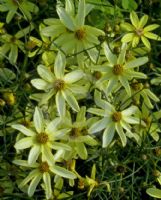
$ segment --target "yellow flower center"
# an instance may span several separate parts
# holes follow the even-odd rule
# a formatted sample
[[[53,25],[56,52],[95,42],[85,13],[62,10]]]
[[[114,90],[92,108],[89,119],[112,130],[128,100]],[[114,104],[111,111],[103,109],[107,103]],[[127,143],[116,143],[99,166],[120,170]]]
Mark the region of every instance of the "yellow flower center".
[[[57,91],[63,90],[65,86],[65,84],[64,80],[58,79],[54,82],[54,89]]]
[[[43,132],[41,134],[40,132],[37,136],[37,138],[36,138],[38,143],[43,144],[47,143],[47,142],[49,138],[47,134]]]
[[[25,45],[25,47],[26,49],[31,51],[32,50],[36,47],[37,43],[36,45],[36,42],[32,41],[28,41]]]
[[[102,74],[101,72],[97,71],[93,73],[93,76],[98,80],[101,78]]]
[[[83,137],[83,135],[87,135],[88,134],[87,129],[86,127],[76,128],[73,127],[70,133],[70,137],[73,138],[74,138],[78,137],[82,135]]]
[[[75,37],[79,40],[83,40],[85,37],[86,33],[84,28],[81,28],[75,31]]]
[[[135,82],[131,84],[131,88],[135,91],[139,91],[143,89],[143,84],[141,83]]]
[[[136,33],[139,37],[143,35],[143,31],[145,31],[141,28],[135,30]]]
[[[15,43],[17,39],[16,40],[16,36],[15,38],[14,36],[10,38],[10,42],[13,43]]]
[[[113,66],[113,68],[112,72],[116,75],[121,75],[123,72],[123,66],[119,64],[117,64]]]
[[[147,126],[148,127],[150,127],[151,123],[151,118],[149,117],[145,118],[143,118],[143,120]]]
[[[114,122],[119,122],[122,118],[122,116],[121,112],[115,112],[114,114],[113,112],[112,119]]]
[[[24,1],[22,0],[12,0],[13,4],[18,5]]]
[[[48,172],[49,170],[49,166],[47,162],[42,162],[39,167],[39,169],[41,173]]]

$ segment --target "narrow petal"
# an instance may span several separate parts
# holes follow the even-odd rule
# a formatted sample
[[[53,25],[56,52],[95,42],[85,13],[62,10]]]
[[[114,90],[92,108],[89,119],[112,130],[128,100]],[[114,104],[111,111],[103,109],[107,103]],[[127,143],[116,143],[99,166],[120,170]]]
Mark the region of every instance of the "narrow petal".
[[[136,112],[138,108],[135,106],[130,106],[130,107],[126,109],[121,112],[123,114],[121,115],[128,116],[134,114],[136,113],[134,112]]]
[[[20,140],[17,142],[16,143],[14,147],[17,149],[25,149],[31,147],[33,144],[33,138],[31,137],[28,137],[24,138]]]
[[[33,169],[35,170],[32,170],[26,178],[20,183],[19,187],[21,188],[25,186],[30,180],[39,175],[41,174],[39,173],[38,169]]]
[[[98,143],[94,138],[89,135],[85,135],[87,136],[79,136],[79,140],[78,138],[79,142],[86,143],[87,145],[94,146],[98,144]]]
[[[85,10],[86,12],[85,7],[85,0],[80,0],[78,4],[78,13],[76,18],[77,22],[77,26],[80,27],[84,25],[85,17]]]
[[[35,127],[37,132],[40,133],[44,131],[44,119],[43,114],[40,108],[36,107],[35,110],[33,118],[34,124]]]
[[[148,62],[148,57],[140,57],[142,58],[137,58],[131,61],[130,60],[127,64],[126,63],[124,67],[129,68],[133,68],[138,67],[142,65],[143,65]]]
[[[56,105],[58,112],[61,117],[65,116],[66,111],[66,107],[65,100],[61,92],[59,91],[58,91],[55,97]]]
[[[51,178],[48,172],[44,172],[46,173],[43,173],[43,179],[45,186],[45,188],[47,199],[50,199],[52,195],[51,182]]]
[[[37,70],[40,77],[46,81],[52,83],[54,81],[54,77],[53,73],[49,71],[49,70],[46,66],[42,65],[38,65]]]
[[[78,81],[83,77],[84,73],[80,70],[76,70],[74,71],[73,71],[69,73],[64,76],[64,80],[65,82],[70,84],[73,83],[77,82]]]
[[[84,144],[84,143],[79,142],[77,143],[75,148],[76,148],[77,153],[81,159],[86,160],[88,156],[87,150]]]
[[[41,90],[46,90],[48,86],[48,84],[45,80],[38,78],[36,79],[31,80],[31,83],[36,89]]]
[[[125,89],[128,95],[131,96],[131,89],[129,83],[127,79],[125,79],[125,77],[120,76],[119,79],[121,83]]]
[[[62,94],[65,99],[71,108],[77,112],[80,110],[79,106],[77,101],[73,95],[69,90],[64,90],[66,91],[62,91]]]
[[[126,43],[127,43],[133,40],[133,39],[135,35],[134,33],[128,33],[126,34],[122,37],[121,42]]]
[[[110,124],[108,124],[109,122],[109,118],[105,117],[107,118],[104,118],[98,121],[91,126],[89,130],[89,133],[94,133],[98,132],[102,130]]]
[[[157,40],[157,41],[161,41],[161,37],[155,34],[150,32],[146,32],[145,34],[144,32],[144,36],[150,39]]]
[[[114,136],[115,130],[115,128],[113,124],[110,125],[104,130],[102,138],[102,147],[105,148],[110,144]]]
[[[45,160],[51,165],[53,165],[55,163],[54,156],[51,151],[51,150],[48,146],[42,145],[41,149],[42,153],[43,160]]]
[[[104,45],[103,45],[106,58],[107,58],[110,63],[115,64],[117,63],[117,56],[112,53],[108,45],[109,44],[104,43]]]
[[[144,45],[149,49],[151,49],[151,45],[149,41],[146,37],[142,36],[141,35],[141,39]]]
[[[144,17],[143,15],[141,19],[140,19],[138,28],[143,28],[146,24],[148,20],[148,15],[144,15]]]
[[[124,30],[130,31],[134,31],[135,30],[134,26],[130,25],[132,24],[125,22],[121,24],[121,28]]]
[[[151,24],[153,25],[149,25],[144,28],[144,33],[147,32],[154,30],[160,26],[157,24]]]
[[[135,35],[133,38],[132,43],[132,47],[137,47],[138,43],[139,44],[140,39],[141,38]]]
[[[60,123],[60,118],[56,118],[53,120],[48,124],[46,130],[45,128],[45,132],[48,132],[46,133],[51,134],[56,131],[58,126]]]
[[[29,129],[22,125],[16,124],[15,125],[11,125],[12,127],[13,128],[20,131],[21,132],[25,135],[28,136],[34,136],[36,133],[33,131]]]
[[[121,140],[123,147],[126,146],[127,140],[125,133],[124,133],[122,128],[120,124],[118,123],[116,123],[116,130]]]
[[[35,164],[29,165],[29,163],[25,160],[13,160],[12,162],[17,165],[24,166],[22,167],[27,167],[32,168],[30,167],[35,168],[36,168],[40,165],[37,163],[33,163]]]
[[[140,123],[140,119],[138,118],[127,116],[125,117],[124,115],[124,121],[125,121],[130,124],[139,124]]]
[[[96,108],[90,108],[86,111],[95,115],[102,116],[104,116],[102,117],[106,116],[105,112],[107,112],[105,110]],[[107,111],[108,113],[108,110]]]
[[[28,190],[28,194],[30,197],[33,196],[34,192],[35,192],[36,188],[40,181],[42,177],[41,172],[40,174],[36,174],[38,175],[34,177],[29,186]]]
[[[108,83],[108,85],[106,89],[106,91],[105,91],[107,96],[112,92],[114,88],[118,83],[118,81],[116,79],[112,78],[111,78]]]
[[[132,11],[130,14],[130,19],[132,23],[135,28],[138,28],[139,24],[139,19],[136,13],[137,12]]]
[[[70,146],[66,144],[58,142],[53,142],[52,147],[52,149],[57,150],[61,150],[62,149],[67,151],[71,151],[72,150]]]
[[[61,21],[69,30],[74,31],[75,30],[75,26],[71,17],[65,10],[65,9],[61,7],[57,7],[57,12]]]
[[[58,53],[55,60],[54,69],[55,74],[58,79],[59,79],[63,78],[64,74],[64,72],[66,64],[66,60],[65,55],[60,52],[58,52]]]
[[[60,176],[61,177],[63,177],[69,179],[73,179],[77,178],[75,174],[72,172],[62,167],[60,167],[55,165],[51,167],[50,166],[50,170],[54,173]]]
[[[38,157],[40,153],[40,146],[38,145],[34,145],[31,149],[29,153],[28,160],[29,165],[32,164],[34,164],[38,158]]]
[[[117,64],[123,64],[125,60],[126,51],[127,47],[127,44],[125,43],[123,43],[121,49],[121,53],[119,55],[117,62]]]

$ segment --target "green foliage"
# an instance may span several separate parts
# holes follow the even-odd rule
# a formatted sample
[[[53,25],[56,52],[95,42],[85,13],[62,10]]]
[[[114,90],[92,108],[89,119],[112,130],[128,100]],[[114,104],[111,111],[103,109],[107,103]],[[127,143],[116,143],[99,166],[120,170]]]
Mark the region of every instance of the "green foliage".
[[[161,66],[159,58],[161,54],[160,46],[161,42],[160,14],[161,2],[156,0],[149,1],[143,0],[68,0],[64,1],[40,0],[1,0],[0,5],[1,20],[0,25],[0,162],[0,199],[11,199],[18,200],[25,199],[36,200],[75,199],[79,200],[96,199],[107,199],[111,200],[130,199],[134,200],[160,198],[161,170],[160,162],[161,148],[161,128],[160,124],[161,116],[160,92],[161,88]]]

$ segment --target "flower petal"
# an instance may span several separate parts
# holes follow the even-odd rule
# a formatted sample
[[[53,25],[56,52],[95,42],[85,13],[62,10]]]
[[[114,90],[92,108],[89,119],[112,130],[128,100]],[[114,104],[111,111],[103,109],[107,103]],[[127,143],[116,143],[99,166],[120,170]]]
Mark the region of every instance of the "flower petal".
[[[31,137],[28,137],[24,138],[20,140],[17,142],[16,143],[14,146],[16,149],[25,149],[31,147],[33,144],[33,138]]]
[[[134,33],[128,33],[126,34],[122,37],[121,42],[126,43],[127,43],[133,40],[133,39],[135,35]]]
[[[84,25],[85,17],[85,0],[79,0],[78,7],[78,13],[76,17],[77,22],[77,26],[80,27]]]
[[[81,159],[86,160],[88,156],[87,150],[84,144],[85,143],[78,142],[76,145],[75,150],[76,148],[77,153]]]
[[[12,125],[11,126],[11,127],[17,130],[18,130],[24,134],[24,135],[29,136],[34,136],[36,133],[33,131],[29,129],[22,125],[16,124]]]
[[[110,125],[104,130],[102,138],[102,147],[105,148],[110,144],[114,136],[115,130],[115,128],[113,124]]]
[[[45,190],[47,198],[48,199],[50,199],[52,195],[51,182],[51,178],[48,172],[44,172],[46,173],[43,173],[43,179],[45,186]]]
[[[132,11],[130,14],[130,19],[132,23],[135,28],[138,28],[139,23],[139,19],[136,13],[137,12]]]
[[[141,35],[141,39],[144,45],[149,49],[151,49],[151,45],[149,41],[146,37],[142,36]]]
[[[50,167],[50,170],[54,173],[60,176],[61,177],[63,177],[69,179],[73,179],[77,178],[75,174],[72,172],[62,167],[54,165],[55,166]]]
[[[60,79],[63,78],[64,75],[64,71],[66,63],[66,59],[64,55],[60,52],[59,51],[56,57],[54,66],[54,70],[56,77],[56,78]]]
[[[72,19],[69,14],[65,11],[65,9],[61,7],[57,7],[57,12],[61,21],[69,30],[74,31],[75,30],[75,26]]]
[[[127,140],[125,133],[124,133],[122,128],[120,124],[118,123],[116,123],[116,130],[121,140],[123,147],[126,146]]]
[[[37,70],[40,77],[46,81],[52,83],[54,81],[54,77],[53,73],[49,71],[49,70],[46,66],[42,65],[38,65]]]
[[[65,116],[66,111],[66,107],[65,100],[61,92],[59,91],[58,91],[55,97],[56,105],[58,112],[61,117]]]
[[[38,78],[36,79],[31,80],[31,83],[36,89],[41,90],[46,90],[48,86],[48,84],[45,80]]]
[[[73,83],[77,82],[78,81],[83,77],[84,73],[80,70],[76,70],[74,71],[73,71],[69,73],[64,76],[64,80],[65,82],[70,84]]]
[[[34,177],[29,186],[28,190],[28,194],[30,197],[33,196],[34,192],[35,192],[36,188],[40,181],[42,177],[41,173],[39,174],[38,174]]]
[[[149,25],[144,28],[144,33],[147,32],[154,30],[160,26],[161,25],[155,24],[151,24],[153,25]]]
[[[37,132],[40,133],[44,131],[44,119],[42,111],[41,112],[40,108],[36,107],[35,110],[33,118],[34,124],[35,127]]]
[[[69,90],[64,90],[66,91],[62,91],[62,94],[65,99],[71,108],[77,112],[80,110],[79,106],[77,101],[73,95]]]
[[[107,58],[110,63],[115,64],[117,63],[117,56],[112,53],[107,43],[104,43],[103,46],[106,58]]]
[[[144,15],[144,17],[143,15],[141,19],[140,19],[138,28],[143,28],[146,24],[148,20],[148,15]]]
[[[125,67],[129,69],[129,68],[133,68],[138,67],[142,65],[143,65],[148,62],[148,57],[139,57],[141,58],[137,58],[131,61],[130,61],[126,64],[123,66]]]
[[[29,165],[32,164],[34,164],[38,158],[38,157],[40,153],[40,146],[38,145],[34,145],[31,149],[29,153],[28,160]]]
[[[98,132],[102,130],[109,125],[110,124],[108,124],[110,120],[108,119],[110,118],[106,117],[98,121],[91,126],[89,130],[89,133],[94,133]]]

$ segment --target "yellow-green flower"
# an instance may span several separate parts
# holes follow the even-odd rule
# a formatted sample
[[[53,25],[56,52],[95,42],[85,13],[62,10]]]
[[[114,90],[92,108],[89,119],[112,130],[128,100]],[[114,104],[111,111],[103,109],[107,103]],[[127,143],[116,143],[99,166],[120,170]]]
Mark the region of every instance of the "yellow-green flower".
[[[135,58],[131,60],[127,61],[126,60],[125,55],[126,57],[126,51],[127,47],[126,43],[123,43],[122,45],[120,54],[117,56],[111,52],[110,48],[109,47],[105,42],[104,45],[104,51],[108,62],[106,62],[101,65],[91,67],[91,69],[101,72],[102,72],[102,75],[100,79],[96,82],[96,86],[102,84],[102,86],[105,82],[104,89],[104,90],[106,94],[107,95],[112,92],[113,92],[116,87],[120,87],[120,85],[124,87],[129,97],[131,95],[131,91],[129,81],[133,78],[138,78],[145,79],[146,75],[140,72],[136,71],[134,71],[134,68],[136,68],[148,62],[148,58],[146,57]]]
[[[64,178],[71,179],[75,179],[76,177],[76,175],[72,172],[68,170],[53,163],[54,164],[50,164],[44,160],[42,160],[42,162],[32,164],[28,164],[28,162],[24,160],[14,160],[13,163],[21,166],[22,167],[33,168],[33,169],[25,179],[20,183],[19,187],[22,188],[28,184],[30,182],[29,186],[28,187],[28,195],[32,197],[36,189],[42,178],[43,179],[45,194],[46,192],[46,198],[49,199],[52,197],[51,177],[53,173],[54,174]]]
[[[8,11],[6,18],[6,22],[9,23],[10,23],[10,22],[13,18],[16,13],[17,15],[17,10],[19,9],[23,15],[26,20],[31,20],[32,18],[32,17],[31,13],[35,13],[38,12],[39,9],[38,8],[36,5],[28,0],[2,0],[0,7],[0,11],[2,12],[6,12]]]
[[[17,60],[18,56],[18,51],[19,49],[25,53],[24,43],[20,40],[20,38],[25,37],[28,33],[32,31],[34,27],[33,27],[32,23],[31,25],[23,29],[18,31],[15,35],[12,35],[7,33],[3,34],[0,38],[0,42],[4,44],[1,46],[0,47],[0,58],[3,58],[1,59],[7,58],[9,60],[11,64],[15,64]]]
[[[39,65],[37,69],[39,75],[40,75],[41,79],[33,79],[31,82],[34,87],[40,90],[44,90],[45,91],[45,95],[43,97],[43,94],[41,95],[42,99],[40,103],[41,104],[47,103],[47,101],[53,97],[55,97],[56,104],[58,112],[60,116],[64,116],[66,112],[66,101],[70,107],[75,111],[78,112],[79,110],[79,106],[75,96],[77,94],[82,94],[86,92],[82,85],[77,84],[78,81],[83,78],[84,74],[83,71],[82,71],[78,69],[71,72],[65,74],[66,59],[64,55],[59,52],[56,58],[54,66],[53,72],[49,70],[46,66],[42,65]]]
[[[84,51],[85,49],[92,60],[96,61],[97,57],[96,54],[99,52],[94,47],[100,43],[97,36],[104,35],[103,31],[91,26],[87,25],[85,25],[85,19],[87,15],[91,10],[94,7],[88,4],[85,4],[85,0],[79,0],[78,5],[78,10],[76,14],[75,13],[75,5],[72,0],[68,1],[66,1],[65,9],[59,5],[57,5],[57,12],[60,19],[52,19],[52,18],[44,20],[44,23],[48,26],[42,30],[42,34],[46,36],[50,37],[54,39],[54,43],[64,51],[65,53],[76,54],[77,59],[79,64],[83,62],[84,58]]]
[[[127,142],[127,138],[126,137],[130,135],[130,137],[135,137],[131,130],[131,124],[138,124],[140,123],[139,119],[133,116],[136,112],[137,111],[137,107],[135,106],[131,106],[126,109],[122,110],[116,110],[114,106],[107,101],[101,99],[101,97],[100,93],[96,91],[95,94],[95,101],[96,105],[101,108],[89,108],[87,111],[95,115],[101,116],[101,119],[99,120],[90,127],[89,132],[90,133],[94,133],[99,132],[103,130],[102,145],[103,148],[107,147],[110,144],[114,137],[115,132],[117,132],[121,140],[123,146],[125,146]]]
[[[37,159],[38,159],[40,154],[42,154],[42,156],[48,163],[52,163],[55,162],[54,155],[52,152],[52,149],[59,151],[59,150],[64,149],[69,150],[70,152],[71,148],[68,145],[60,142],[56,142],[56,140],[58,140],[62,139],[62,136],[66,134],[69,130],[70,129],[64,129],[58,130],[57,127],[59,123],[59,119],[57,118],[56,118],[46,125],[45,122],[42,111],[37,107],[36,106],[33,118],[34,124],[34,128],[36,129],[29,129],[22,125],[18,124],[12,125],[12,129],[13,128],[19,131],[25,135],[27,137],[25,137],[21,139],[16,142],[15,147],[16,149],[21,150],[29,148],[31,148],[31,149],[28,156],[28,163],[30,164],[35,163]]]
[[[132,47],[136,47],[139,44],[140,40],[141,38],[141,40],[145,46],[149,49],[151,49],[151,47],[150,43],[148,39],[151,39],[161,41],[161,37],[151,32],[152,31],[159,27],[159,26],[160,25],[156,24],[149,25],[145,27],[145,26],[147,23],[148,19],[148,15],[144,15],[139,21],[139,19],[136,13],[137,12],[132,11],[130,14],[130,18],[132,25],[130,23],[126,23],[126,22],[122,24],[122,27],[128,31],[131,32],[124,35],[121,41],[126,43],[130,42],[132,43]]]
[[[65,118],[62,119],[63,126],[64,128],[68,128],[70,130],[69,132],[64,138],[67,142],[67,143],[72,149],[72,151],[66,151],[64,155],[64,159],[72,159],[72,157],[74,157],[78,156],[82,159],[87,159],[88,157],[87,145],[91,146],[95,146],[98,144],[96,140],[93,136],[88,133],[88,129],[91,124],[91,120],[89,119],[87,120],[85,116],[86,114],[86,107],[82,106],[84,107],[81,107],[79,112],[77,113],[75,121],[73,121],[72,116],[71,117],[70,113],[67,113]]]

